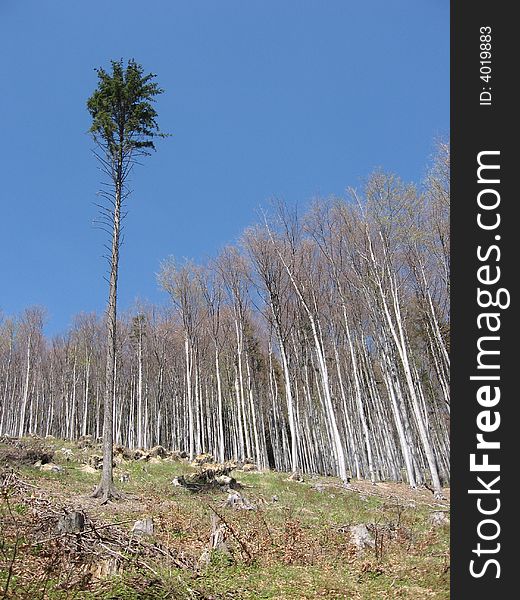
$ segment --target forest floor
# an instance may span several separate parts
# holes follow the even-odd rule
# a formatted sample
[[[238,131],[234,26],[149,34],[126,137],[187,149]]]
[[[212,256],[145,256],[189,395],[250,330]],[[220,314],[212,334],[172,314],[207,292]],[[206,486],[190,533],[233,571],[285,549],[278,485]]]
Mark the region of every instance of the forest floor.
[[[56,600],[75,599],[141,600],[192,599],[310,599],[315,598],[378,599],[449,599],[449,489],[445,490],[446,500],[437,501],[427,489],[412,490],[404,484],[380,483],[353,480],[347,488],[334,478],[306,476],[303,482],[289,480],[286,473],[232,471],[232,475],[244,486],[240,490],[255,509],[239,510],[224,506],[228,494],[219,489],[196,493],[171,485],[174,477],[197,471],[185,460],[162,459],[121,461],[114,474],[125,499],[103,505],[89,496],[101,473],[85,466],[94,450],[59,440],[20,440],[25,448],[34,443],[55,453],[51,460],[60,470],[46,471],[27,460],[18,460],[12,440],[0,442],[0,598]],[[86,521],[80,533],[64,531],[56,523],[73,512],[81,513]],[[131,533],[134,522],[152,518],[154,531],[150,536]],[[364,523],[365,547],[356,542],[352,527]],[[209,550],[212,531],[216,548]]]

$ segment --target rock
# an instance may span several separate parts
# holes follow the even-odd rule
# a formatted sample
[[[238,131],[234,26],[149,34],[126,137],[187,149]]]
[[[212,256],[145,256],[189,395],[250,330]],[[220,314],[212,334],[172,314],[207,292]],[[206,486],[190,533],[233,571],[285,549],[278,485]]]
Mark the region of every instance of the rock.
[[[272,504],[273,503],[278,502],[279,499],[277,495],[273,495],[271,499]]]
[[[73,511],[62,516],[58,521],[57,525],[57,529],[59,533],[78,533],[83,531],[85,526],[85,517],[84,513],[77,511]]]
[[[373,537],[365,524],[357,524],[349,527],[349,530],[351,541],[356,547],[359,550],[363,550],[368,547],[373,548],[375,547],[375,541]]]
[[[168,455],[168,453],[165,448],[160,445],[157,445],[152,448],[149,453],[151,457],[165,459]]]
[[[63,468],[60,466],[53,463],[47,463],[40,466],[40,470],[42,471],[53,472],[62,472]]]
[[[326,490],[325,489],[324,485],[318,482],[319,483],[315,483],[312,487],[314,490],[320,493],[322,493]]]
[[[449,524],[450,521],[447,513],[443,511],[433,511],[429,516],[429,520],[430,524],[434,527],[438,527]]]
[[[238,510],[253,510],[256,508],[248,500],[237,491],[232,491],[229,495],[224,505],[225,507],[232,508]]]
[[[136,521],[133,526],[131,532],[136,535],[153,535],[154,531],[154,526],[152,518],[144,518],[146,519]]]

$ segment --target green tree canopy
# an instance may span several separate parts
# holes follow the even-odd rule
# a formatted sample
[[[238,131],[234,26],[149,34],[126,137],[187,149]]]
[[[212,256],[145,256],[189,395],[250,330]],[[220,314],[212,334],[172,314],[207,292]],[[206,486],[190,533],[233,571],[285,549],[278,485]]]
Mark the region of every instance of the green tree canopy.
[[[110,74],[101,67],[96,70],[99,79],[98,86],[87,102],[87,107],[92,117],[92,123],[90,130],[96,142],[104,148],[111,160],[128,160],[136,151],[141,154],[148,154],[155,149],[153,137],[164,137],[168,134],[162,133],[156,120],[157,113],[152,103],[163,91],[153,79],[157,76],[152,73],[144,75],[143,67],[131,59],[125,67],[122,59],[118,61],[111,61],[112,73]]]

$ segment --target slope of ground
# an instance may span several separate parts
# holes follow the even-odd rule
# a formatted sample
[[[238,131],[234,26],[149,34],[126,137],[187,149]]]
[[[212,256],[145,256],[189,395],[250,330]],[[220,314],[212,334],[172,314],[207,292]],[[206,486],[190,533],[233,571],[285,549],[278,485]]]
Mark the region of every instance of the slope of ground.
[[[10,598],[139,600],[170,599],[283,599],[312,598],[389,599],[449,599],[449,500],[437,502],[428,490],[411,490],[404,484],[353,482],[347,489],[334,478],[308,477],[302,482],[289,480],[286,473],[232,471],[242,485],[240,492],[255,509],[241,511],[224,505],[229,494],[218,488],[196,494],[171,484],[175,477],[197,471],[185,460],[159,459],[120,461],[114,472],[126,499],[104,505],[89,497],[100,472],[85,466],[97,448],[78,448],[77,444],[55,440],[5,440],[0,445],[1,476],[0,533],[0,597]],[[63,516],[80,513],[85,522],[81,531],[63,530]],[[131,530],[136,520],[153,519],[153,533],[139,535]],[[42,471],[35,453],[24,454],[32,445],[46,453],[44,461],[58,465]],[[360,531],[366,542],[356,538]]]

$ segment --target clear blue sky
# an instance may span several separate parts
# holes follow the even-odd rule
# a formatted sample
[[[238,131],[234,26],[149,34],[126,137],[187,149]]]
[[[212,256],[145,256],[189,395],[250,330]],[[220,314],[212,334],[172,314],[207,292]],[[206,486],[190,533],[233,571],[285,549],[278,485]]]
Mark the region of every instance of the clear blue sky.
[[[86,100],[96,86],[95,66],[109,66],[109,59],[134,58],[148,71],[154,71],[166,93],[157,102],[161,127],[175,135],[158,143],[158,152],[134,173],[120,272],[120,310],[126,309],[137,297],[159,303],[168,302],[155,281],[160,261],[169,255],[202,260],[238,237],[244,228],[256,220],[257,209],[274,196],[302,204],[314,196],[340,194],[379,166],[412,180],[421,180],[436,137],[449,134],[449,2],[445,0],[345,0],[181,1],[92,0],[77,3],[70,0],[0,0],[0,104],[1,124],[0,309],[8,315],[38,303],[48,309],[47,333],[64,332],[77,312],[104,310],[107,293],[102,255],[105,235],[92,227],[100,175],[92,155]]]

